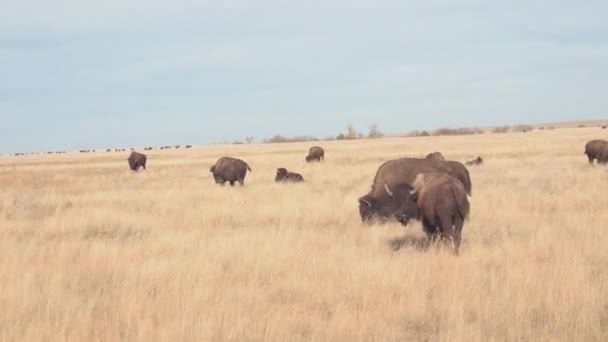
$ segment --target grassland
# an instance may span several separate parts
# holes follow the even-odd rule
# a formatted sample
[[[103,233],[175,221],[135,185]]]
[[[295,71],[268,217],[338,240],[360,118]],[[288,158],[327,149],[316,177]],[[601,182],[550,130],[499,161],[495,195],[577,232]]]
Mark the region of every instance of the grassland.
[[[303,340],[364,341],[447,340],[453,341],[524,340],[606,341],[608,337],[608,174],[603,166],[589,167],[583,152],[584,143],[591,138],[608,138],[608,132],[598,127],[490,135],[399,138],[325,143],[326,163],[308,164],[303,160],[310,143],[202,146],[187,150],[149,151],[148,172],[130,173],[124,152],[8,157],[0,157],[0,341],[30,341],[165,341],[244,340],[296,341]],[[469,168],[473,182],[472,215],[464,227],[460,258],[442,250],[421,248],[423,235],[419,223],[406,227],[395,224],[361,226],[356,199],[367,192],[375,171],[383,161],[402,156],[422,156],[437,149],[450,159],[464,161],[482,155],[487,165]],[[244,188],[216,187],[207,168],[223,154],[244,158],[252,167]],[[295,185],[273,183],[275,168],[283,166],[303,174],[307,183]]]

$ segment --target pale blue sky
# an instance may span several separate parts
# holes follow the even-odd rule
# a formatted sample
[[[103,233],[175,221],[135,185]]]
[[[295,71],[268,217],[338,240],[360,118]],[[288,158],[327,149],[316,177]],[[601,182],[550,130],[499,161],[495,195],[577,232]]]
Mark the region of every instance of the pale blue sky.
[[[393,133],[447,126],[477,126],[607,118],[608,103],[608,1],[356,1],[162,1],[158,0],[68,1],[0,1],[0,152],[209,143],[238,140],[250,135],[260,139],[277,134],[327,136],[343,132],[348,123],[363,131],[371,123],[378,123],[383,131]]]

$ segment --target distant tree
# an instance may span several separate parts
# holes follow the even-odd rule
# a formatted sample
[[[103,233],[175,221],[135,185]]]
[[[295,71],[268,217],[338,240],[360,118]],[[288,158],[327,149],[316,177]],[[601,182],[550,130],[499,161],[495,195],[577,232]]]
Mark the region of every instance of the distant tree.
[[[346,139],[357,139],[358,134],[357,133],[356,128],[355,130],[354,126],[349,124],[347,127],[347,130]]]
[[[256,139],[252,136],[247,136],[245,139],[245,141],[249,144],[250,144]]]
[[[383,136],[384,135],[380,130],[378,126],[378,124],[374,123],[370,125],[369,129],[368,138],[379,138]]]
[[[495,127],[490,131],[493,133],[507,133],[510,129],[510,127],[508,126],[497,126],[499,127]]]
[[[346,138],[346,136],[342,133],[341,133],[336,136],[336,140],[345,140]]]

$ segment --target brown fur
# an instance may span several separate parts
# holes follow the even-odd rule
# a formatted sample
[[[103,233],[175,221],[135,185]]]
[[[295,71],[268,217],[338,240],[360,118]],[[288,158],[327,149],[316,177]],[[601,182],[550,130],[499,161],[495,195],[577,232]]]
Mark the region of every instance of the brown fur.
[[[384,220],[393,218],[398,209],[397,205],[388,195],[384,187],[385,184],[392,188],[400,184],[405,184],[412,186],[418,174],[430,172],[442,172],[448,174],[461,181],[464,185],[466,191],[470,196],[472,187],[469,172],[461,163],[454,161],[438,161],[425,159],[409,158],[402,158],[386,162],[379,167],[373,182],[371,190],[368,194],[359,198],[359,209],[361,218],[363,222],[368,222],[374,219],[374,218]]]
[[[437,151],[436,152],[430,153],[425,157],[425,159],[441,161],[445,161],[445,159],[441,153]]]
[[[469,216],[470,206],[464,186],[459,180],[444,173],[431,172],[418,175],[411,189],[416,190],[414,194],[402,191],[392,194],[400,206],[400,214],[399,221],[405,224],[413,217],[422,221],[423,228],[430,239],[436,234],[443,236],[450,242],[453,252],[458,255],[464,221]]]
[[[234,158],[228,157],[223,157],[217,160],[216,164],[211,167],[210,170],[213,174],[214,179],[217,184],[225,185],[225,182],[229,182],[232,187],[237,180],[242,187],[244,184],[244,180],[247,174],[247,170],[252,171],[248,164],[242,160]]]
[[[287,169],[283,168],[278,168],[276,174],[275,181],[278,182],[303,182],[304,180],[302,176],[298,173],[290,172]]]
[[[324,161],[324,150],[322,147],[318,146],[314,146],[309,149],[309,153],[305,158],[307,162],[318,161],[316,162]]]
[[[592,164],[595,159],[599,164],[603,164],[608,163],[608,142],[603,140],[596,139],[588,142],[585,146],[585,153],[588,158],[589,164]]]
[[[138,171],[141,166],[145,171],[146,169],[147,156],[141,153],[140,153],[133,151],[128,158],[127,158],[130,169],[134,171]]]

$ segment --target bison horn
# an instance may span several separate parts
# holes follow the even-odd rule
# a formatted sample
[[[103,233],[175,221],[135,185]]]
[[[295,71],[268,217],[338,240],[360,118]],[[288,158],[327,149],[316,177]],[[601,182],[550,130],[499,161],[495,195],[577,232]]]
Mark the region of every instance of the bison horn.
[[[393,193],[389,188],[387,184],[384,185],[387,192],[389,196],[393,197]]]
[[[361,198],[360,200],[359,198],[360,203],[364,203],[366,205],[371,207],[372,205],[371,201]]]
[[[416,193],[416,189],[411,190],[409,191],[410,195],[415,195]]]

